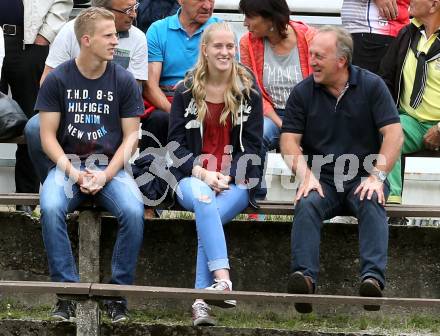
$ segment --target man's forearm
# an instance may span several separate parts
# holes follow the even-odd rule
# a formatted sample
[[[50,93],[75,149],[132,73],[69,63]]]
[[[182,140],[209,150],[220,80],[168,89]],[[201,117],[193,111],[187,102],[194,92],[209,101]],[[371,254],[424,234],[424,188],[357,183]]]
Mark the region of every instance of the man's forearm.
[[[73,167],[73,166],[56,138],[57,137],[47,136],[42,141],[42,146],[45,153],[57,166],[57,168],[64,172],[67,176],[71,176],[77,182],[79,175],[79,171]]]
[[[153,105],[157,108],[161,110],[169,113],[171,109],[171,105],[167,98],[161,89],[157,85],[153,85],[146,83],[145,88],[143,92],[143,97],[147,100]]]
[[[387,172],[391,171],[396,161],[401,155],[401,148],[403,144],[404,138],[402,130],[400,124],[391,125],[392,128],[387,131],[383,136],[383,140],[375,167],[379,170]]]
[[[288,132],[282,135],[280,143],[281,151],[284,160],[293,173],[295,173],[302,182],[311,172],[308,166],[300,147],[294,140],[290,138]]]

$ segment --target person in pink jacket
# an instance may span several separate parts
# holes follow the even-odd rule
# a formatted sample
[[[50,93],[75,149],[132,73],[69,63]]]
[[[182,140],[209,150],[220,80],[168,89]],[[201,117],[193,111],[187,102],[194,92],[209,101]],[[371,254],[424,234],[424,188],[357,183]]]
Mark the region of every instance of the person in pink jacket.
[[[263,97],[264,127],[263,137],[262,168],[264,165],[266,152],[278,148],[281,127],[286,102],[294,86],[312,73],[309,64],[309,44],[315,34],[315,29],[301,22],[289,19],[290,10],[286,0],[240,0],[239,7],[245,16],[244,24],[250,32],[243,35],[240,41],[240,55],[241,63],[252,69]],[[264,198],[265,192],[263,191],[258,193],[259,198]]]

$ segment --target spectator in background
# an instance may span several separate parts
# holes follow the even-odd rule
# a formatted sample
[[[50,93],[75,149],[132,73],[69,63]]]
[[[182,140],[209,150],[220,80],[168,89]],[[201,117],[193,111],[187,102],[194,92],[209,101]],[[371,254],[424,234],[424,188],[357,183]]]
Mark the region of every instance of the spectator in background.
[[[82,11],[75,21],[74,30],[80,45],[80,52],[78,56],[61,64],[48,75],[41,87],[35,108],[40,111],[42,142],[45,153],[57,165],[50,170],[43,184],[40,197],[42,232],[47,255],[51,279],[56,282],[80,282],[72,251],[65,221],[67,213],[76,209],[83,201],[92,198],[118,219],[118,231],[112,258],[112,274],[111,283],[129,285],[133,283],[138,254],[142,244],[144,223],[142,197],[134,180],[123,168],[136,149],[139,129],[139,117],[143,112],[143,104],[138,85],[132,75],[119,65],[112,62],[118,42],[113,13],[103,8],[92,7]],[[126,301],[121,298],[113,298],[106,303],[107,312],[113,323],[127,319]],[[61,320],[68,320],[75,316],[75,303],[68,299],[58,298],[52,317]],[[85,113],[95,109],[102,113]]]
[[[45,60],[49,50],[49,45],[54,39],[56,35],[69,18],[73,5],[73,0],[31,0],[27,1],[17,0],[0,1],[0,25],[3,29],[5,45],[5,56],[2,69],[0,85],[0,90],[7,95],[9,87],[13,98],[20,106],[29,119],[34,115],[34,105],[38,93],[40,78],[43,72]],[[21,144],[17,146],[16,156],[15,177],[16,193],[39,193],[39,181],[34,169],[33,163],[28,154],[27,146]],[[29,206],[24,205],[15,207],[19,210],[31,213],[33,209]]]
[[[240,58],[242,63],[252,69],[263,96],[264,126],[261,169],[264,170],[266,152],[278,148],[280,133],[286,102],[293,87],[309,75],[311,71],[309,64],[309,44],[315,33],[314,29],[301,22],[289,20],[290,11],[286,0],[241,0],[238,7],[245,15],[244,24],[250,32],[243,35],[240,41]],[[265,189],[259,192],[259,198],[265,198]]]
[[[397,35],[402,27],[409,23],[409,19],[408,8],[410,0],[344,0],[341,13],[342,24],[352,35],[354,45],[353,58],[353,64],[361,67],[376,73],[378,72],[380,63],[390,44]]]
[[[145,35],[137,28],[132,25],[133,21],[136,17],[136,9],[138,5],[135,0],[92,0],[91,5],[94,7],[103,7],[112,11],[115,16],[115,23],[118,34],[118,45],[112,62],[117,63],[131,72],[140,85],[147,80],[148,76],[147,45]],[[74,28],[75,20],[72,20],[63,27],[55,39],[51,47],[47,58],[43,76],[41,78],[41,84],[47,75],[55,68],[62,63],[78,56],[80,51],[79,43],[75,35]],[[25,135],[27,140],[30,157],[35,164],[36,170],[41,182],[43,184],[49,170],[54,164],[44,153],[41,146],[39,116],[35,115],[27,124],[25,128]]]
[[[281,143],[281,152],[300,182],[296,196],[296,202],[292,233],[292,273],[289,278],[288,292],[299,294],[314,294],[318,277],[322,221],[347,212],[359,219],[359,232],[361,283],[359,291],[360,296],[380,297],[385,284],[385,272],[387,261],[388,237],[388,226],[384,204],[389,191],[386,177],[400,153],[403,136],[396,107],[382,79],[374,74],[351,64],[353,46],[350,34],[341,28],[327,26],[320,29],[310,45],[310,64],[313,70],[312,75],[294,87],[286,105],[286,113],[283,121]],[[295,303],[296,310],[301,313],[310,313],[313,309],[311,303]],[[380,306],[364,306],[368,310],[379,310]]]
[[[175,14],[179,8],[179,4],[177,0],[140,0],[139,2],[140,4],[138,10],[137,16],[136,25],[141,31],[146,32],[153,22]]]
[[[201,35],[208,25],[220,20],[212,16],[214,5],[214,0],[179,0],[180,8],[176,14],[153,23],[147,31],[149,80],[144,87],[143,96],[148,103],[147,113],[142,120],[142,130],[154,134],[161,146],[165,146],[167,142],[169,113],[171,109],[171,102],[174,92],[175,85],[184,78],[186,72],[193,67],[197,59]],[[159,144],[149,136],[143,136],[140,142],[141,151],[148,147],[157,148]]]
[[[256,87],[252,74],[235,60],[236,51],[235,36],[228,23],[221,22],[210,25],[202,35],[199,58],[195,67],[177,87],[171,108],[168,141],[178,143],[180,147],[173,153],[179,158],[188,157],[185,163],[178,167],[170,167],[179,183],[176,190],[177,200],[184,208],[195,213],[198,241],[198,245],[195,288],[229,292],[232,288],[229,273],[229,264],[223,225],[229,222],[252,202],[253,196],[248,190],[246,183],[258,176],[258,168],[246,159],[250,154],[256,156],[260,153],[263,121],[261,95]],[[235,307],[235,300],[212,300],[208,301],[196,300],[192,307],[194,325],[212,325],[216,323],[209,314],[209,303],[225,308]],[[229,148],[227,157],[224,154],[225,148]]]
[[[392,94],[399,109],[401,121],[405,136],[402,150],[402,154],[420,151],[425,148],[438,151],[440,147],[440,63],[440,43],[439,39],[440,15],[440,1],[420,0],[412,0],[410,6],[411,23],[402,29],[396,39],[391,45],[381,64],[380,73]],[[389,175],[390,189],[389,203],[401,203],[402,186],[401,161],[400,156]],[[395,223],[403,222],[393,217],[390,222]]]

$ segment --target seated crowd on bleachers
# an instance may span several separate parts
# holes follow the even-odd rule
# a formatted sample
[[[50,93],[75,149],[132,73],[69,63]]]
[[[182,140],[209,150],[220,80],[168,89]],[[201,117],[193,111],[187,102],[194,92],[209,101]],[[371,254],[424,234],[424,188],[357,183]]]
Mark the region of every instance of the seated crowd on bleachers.
[[[67,21],[73,5],[72,0],[17,1],[0,5],[0,23],[3,28],[5,55],[1,72],[0,91],[10,92],[29,118],[24,131],[27,143],[17,149],[16,192],[38,192],[41,182],[40,199],[42,231],[52,282],[80,282],[66,227],[66,215],[90,197],[118,219],[118,233],[113,253],[111,283],[129,285],[134,282],[137,259],[142,243],[145,211],[167,197],[195,215],[198,243],[194,288],[221,291],[232,291],[227,246],[223,226],[249,206],[257,208],[259,199],[265,199],[265,188],[262,184],[267,151],[279,150],[299,182],[297,193],[291,197],[296,202],[291,241],[292,253],[288,292],[299,294],[314,294],[317,285],[322,222],[337,215],[354,215],[359,221],[360,278],[359,295],[380,298],[385,285],[388,244],[388,225],[384,203],[401,203],[402,186],[400,155],[424,149],[438,150],[440,146],[440,101],[435,98],[440,91],[440,56],[439,49],[440,1],[410,0],[344,0],[341,14],[343,27],[313,27],[290,18],[291,13],[286,0],[239,0],[247,32],[238,41],[230,25],[214,15],[214,0],[161,0],[154,3],[170,15],[151,23],[144,17],[138,21],[150,25],[146,32],[134,26],[138,9],[151,14],[146,6],[154,1],[118,0],[95,0],[72,21]],[[235,300],[197,300],[192,305],[193,325],[216,325],[209,306],[235,307]],[[127,301],[121,296],[104,302],[112,322],[127,320]],[[66,321],[75,316],[75,302],[59,296],[51,317]],[[296,302],[295,307],[300,314],[312,312],[312,304]],[[137,160],[132,165],[130,160],[138,148]],[[378,310],[380,306],[364,306],[368,310]],[[40,9],[32,14],[27,6]]]

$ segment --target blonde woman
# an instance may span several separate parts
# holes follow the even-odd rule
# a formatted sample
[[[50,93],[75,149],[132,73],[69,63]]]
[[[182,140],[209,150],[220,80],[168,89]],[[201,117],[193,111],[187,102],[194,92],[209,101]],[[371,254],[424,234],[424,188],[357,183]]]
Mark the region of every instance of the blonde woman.
[[[233,290],[229,275],[229,264],[223,225],[230,221],[253,201],[252,187],[259,173],[257,162],[253,165],[249,158],[256,159],[261,149],[263,120],[262,109],[262,98],[256,87],[252,74],[235,60],[237,50],[234,33],[226,22],[211,24],[202,35],[199,58],[194,68],[177,87],[171,109],[168,142],[175,141],[180,145],[174,154],[179,158],[185,158],[185,162],[178,167],[171,168],[179,183],[176,192],[178,202],[186,209],[195,213],[198,238],[198,246],[195,287],[226,291]],[[197,299],[192,307],[194,325],[214,325],[215,321],[210,316],[208,303],[226,308],[235,306],[235,300],[205,302]]]

